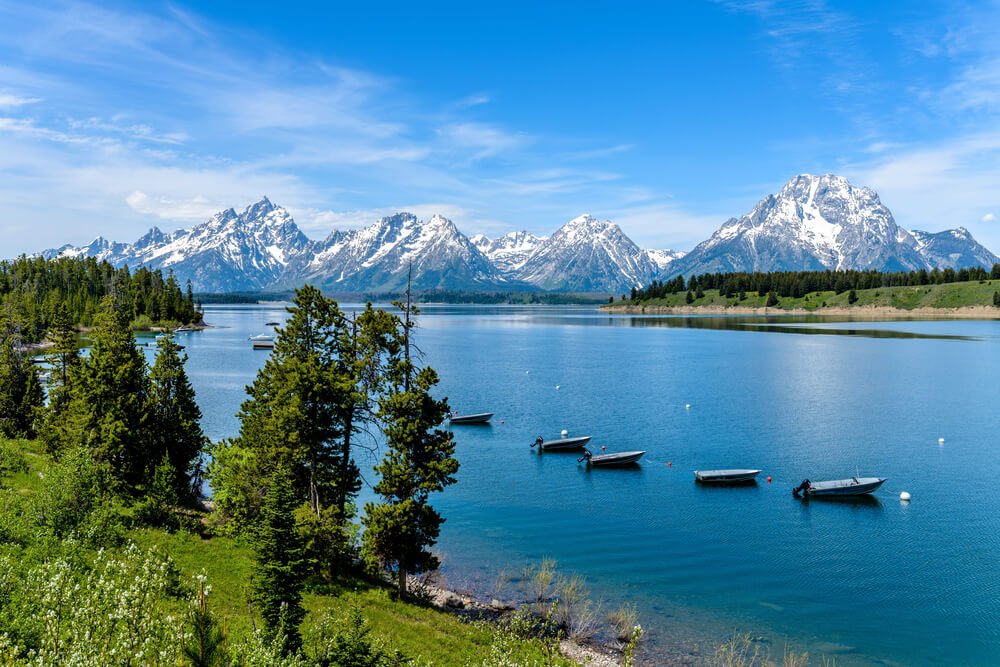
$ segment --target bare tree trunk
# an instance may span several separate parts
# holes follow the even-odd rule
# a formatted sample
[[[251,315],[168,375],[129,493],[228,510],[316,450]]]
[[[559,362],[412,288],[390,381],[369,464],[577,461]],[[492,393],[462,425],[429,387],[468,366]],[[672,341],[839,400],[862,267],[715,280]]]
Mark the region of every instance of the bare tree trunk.
[[[406,306],[404,314],[404,350],[406,366],[406,372],[404,380],[404,389],[407,393],[410,388],[410,378],[411,374],[410,357],[410,333],[411,321],[410,317],[411,309],[411,292],[412,262],[408,269],[408,277],[406,295]]]

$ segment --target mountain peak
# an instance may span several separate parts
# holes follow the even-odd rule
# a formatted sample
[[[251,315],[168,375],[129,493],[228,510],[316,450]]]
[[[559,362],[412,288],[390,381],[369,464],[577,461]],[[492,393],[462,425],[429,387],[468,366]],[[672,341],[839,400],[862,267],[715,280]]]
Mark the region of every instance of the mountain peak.
[[[266,195],[262,199],[250,205],[244,210],[243,217],[250,220],[258,219],[266,216],[277,208],[275,206]]]
[[[589,225],[599,221],[588,213],[584,213],[574,218],[568,222],[565,226],[572,226]]]

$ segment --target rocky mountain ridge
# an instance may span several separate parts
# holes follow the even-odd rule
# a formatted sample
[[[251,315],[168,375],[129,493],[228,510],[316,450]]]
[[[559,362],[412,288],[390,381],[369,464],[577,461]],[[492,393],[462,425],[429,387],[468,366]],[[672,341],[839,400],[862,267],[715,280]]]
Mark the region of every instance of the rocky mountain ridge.
[[[1000,260],[962,228],[933,233],[902,229],[872,189],[856,187],[840,176],[803,174],[790,180],[778,194],[765,196],[748,214],[726,221],[712,236],[688,253],[640,248],[615,223],[588,215],[577,216],[547,237],[521,230],[492,239],[480,234],[468,238],[449,220],[437,214],[425,221],[406,211],[385,217],[361,229],[333,232],[322,240],[309,240],[286,211],[265,198],[239,212],[230,208],[189,229],[166,233],[154,227],[134,243],[115,243],[99,237],[84,247],[65,246],[43,252],[42,256],[91,256],[117,265],[144,266],[173,272],[182,284],[189,279],[196,290],[210,292],[286,289],[310,282],[330,292],[397,292],[404,289],[411,266],[415,290],[514,291],[540,290],[621,294],[655,279],[710,272],[847,269],[908,270],[990,265]]]

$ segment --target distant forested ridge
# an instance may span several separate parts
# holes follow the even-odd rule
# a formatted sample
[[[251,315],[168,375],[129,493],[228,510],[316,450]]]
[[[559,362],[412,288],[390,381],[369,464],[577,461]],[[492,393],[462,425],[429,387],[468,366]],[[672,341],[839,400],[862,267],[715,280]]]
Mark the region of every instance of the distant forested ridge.
[[[60,305],[64,307],[72,325],[88,327],[92,325],[103,298],[111,295],[136,328],[162,323],[188,323],[201,321],[201,314],[193,296],[190,283],[183,290],[171,274],[164,278],[160,271],[141,267],[132,272],[126,267],[116,268],[109,263],[91,258],[61,258],[23,257],[13,260],[0,262],[0,314],[9,321],[18,322],[23,342],[38,342],[49,327]]]
[[[693,276],[687,279],[681,276],[665,281],[654,280],[644,288],[634,288],[629,296],[622,295],[623,300],[630,299],[635,302],[661,298],[682,292],[689,291],[695,294],[709,290],[718,290],[721,295],[727,298],[746,293],[768,294],[773,293],[781,297],[799,298],[810,293],[832,291],[838,294],[854,290],[895,287],[932,285],[1000,279],[1000,264],[994,264],[991,270],[979,267],[909,272],[850,271],[822,271],[735,273],[709,273]]]

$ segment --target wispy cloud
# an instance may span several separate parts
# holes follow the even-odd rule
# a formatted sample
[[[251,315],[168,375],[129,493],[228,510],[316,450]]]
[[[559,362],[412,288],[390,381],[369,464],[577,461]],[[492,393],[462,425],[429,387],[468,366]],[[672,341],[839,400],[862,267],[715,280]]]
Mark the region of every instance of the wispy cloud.
[[[0,92],[0,108],[12,108],[19,107],[31,104],[35,104],[42,101],[41,98],[20,96],[9,93]]]
[[[438,129],[439,136],[450,146],[466,150],[472,150],[472,159],[480,159],[525,146],[532,141],[531,137],[522,133],[511,133],[497,126],[474,122],[451,123]]]

